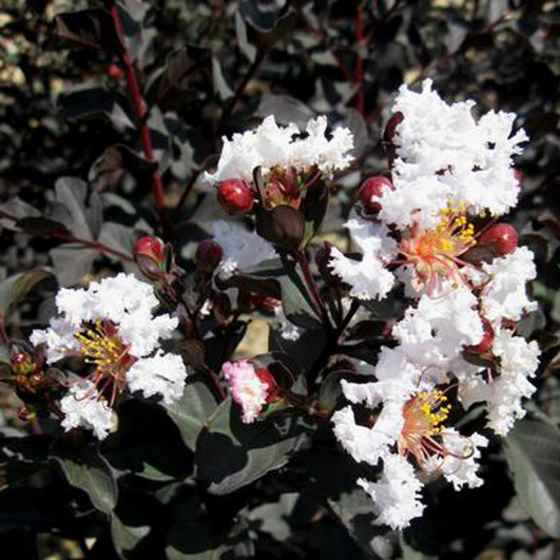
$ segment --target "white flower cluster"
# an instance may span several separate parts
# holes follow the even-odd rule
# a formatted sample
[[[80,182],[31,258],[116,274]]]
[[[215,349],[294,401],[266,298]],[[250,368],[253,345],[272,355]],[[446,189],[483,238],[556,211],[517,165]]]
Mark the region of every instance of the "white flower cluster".
[[[485,408],[488,428],[503,437],[525,413],[521,401],[536,390],[530,381],[538,368],[539,346],[514,334],[511,325],[537,306],[527,298],[526,283],[536,278],[532,252],[524,247],[515,247],[508,253],[474,266],[460,259],[463,254],[477,243],[477,236],[467,217],[502,214],[516,205],[519,188],[512,166],[512,157],[526,138],[523,130],[511,135],[514,114],[489,113],[476,122],[471,115],[472,101],[448,105],[440,99],[427,79],[420,94],[401,88],[393,110],[403,113],[394,138],[397,156],[393,169],[393,189],[387,188],[379,198],[380,208],[376,218],[356,214],[346,223],[362,260],[348,257],[336,249],[332,251],[331,269],[350,286],[350,295],[360,299],[383,299],[401,279],[414,301],[391,331],[398,346],[382,350],[376,367],[367,366],[359,382],[342,381],[343,393],[350,404],[333,415],[335,435],[354,460],[383,468],[377,481],[359,479],[358,484],[373,498],[379,523],[402,529],[423,512],[421,472],[442,474],[457,489],[483,484],[477,473],[477,461],[488,440],[478,433],[463,435],[448,424],[450,411],[465,410],[477,402]],[[473,365],[468,356],[485,341],[486,347],[481,352],[492,366]],[[366,407],[368,422],[357,422],[355,407]]]
[[[327,118],[322,116],[308,122],[305,132],[306,136],[301,139],[301,132],[295,124],[284,127],[278,126],[273,115],[265,119],[260,126],[243,134],[235,133],[231,140],[223,137],[223,146],[216,172],[212,174],[206,173],[205,178],[208,182],[215,183],[232,178],[238,178],[252,182],[254,168],[261,167],[264,173],[276,167],[285,168],[291,167],[303,171],[316,167],[325,176],[331,176],[333,172],[347,167],[352,159],[349,153],[353,148],[353,136],[349,129],[342,127],[335,128],[330,139],[326,138]]]
[[[105,401],[105,393],[111,389],[113,396],[127,386],[131,392],[140,391],[147,397],[159,394],[168,405],[182,396],[187,370],[179,355],[162,352],[160,345],[162,339],[170,338],[179,321],[167,314],[153,317],[153,310],[160,304],[151,285],[138,280],[134,276],[122,273],[114,277],[91,283],[87,289],[61,289],[56,296],[56,305],[60,315],[52,319],[47,329],[34,331],[29,339],[34,345],[45,344],[47,362],[52,363],[69,356],[80,356],[95,366],[91,381],[84,380],[75,386],[71,385],[69,392],[61,401],[61,410],[67,415],[62,425],[68,429],[79,425],[94,429],[99,438],[106,435],[111,411]]]

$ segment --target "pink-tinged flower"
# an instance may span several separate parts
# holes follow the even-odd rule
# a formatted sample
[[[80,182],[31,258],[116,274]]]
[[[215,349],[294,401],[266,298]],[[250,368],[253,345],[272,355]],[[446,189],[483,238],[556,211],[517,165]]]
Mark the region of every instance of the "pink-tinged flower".
[[[256,370],[252,364],[247,360],[241,360],[234,362],[226,362],[222,368],[222,374],[227,381],[230,387],[234,401],[242,407],[242,419],[244,423],[253,423],[259,415],[266,404],[270,402],[276,397],[277,389],[275,381],[268,370],[264,368]]]

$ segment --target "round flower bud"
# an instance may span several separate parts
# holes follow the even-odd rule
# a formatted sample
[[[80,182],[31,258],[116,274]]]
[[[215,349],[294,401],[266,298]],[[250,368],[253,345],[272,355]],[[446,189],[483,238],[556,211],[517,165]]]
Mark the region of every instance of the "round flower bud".
[[[465,347],[465,351],[469,353],[478,354],[483,354],[489,351],[494,341],[494,331],[490,322],[486,318],[482,317],[483,335],[481,340],[478,344]]]
[[[381,203],[376,199],[381,198],[385,189],[393,189],[392,182],[387,178],[383,176],[375,176],[366,179],[360,188],[359,194],[359,198],[366,212],[375,213],[381,209]]]
[[[134,252],[135,256],[141,255],[149,257],[156,261],[160,261],[163,260],[164,252],[164,244],[159,238],[153,237],[142,237],[137,241]]]
[[[114,79],[119,79],[122,75],[123,74],[122,70],[119,66],[115,64],[112,64],[108,67],[107,72],[110,77]]]
[[[215,241],[211,239],[205,239],[198,245],[195,256],[197,268],[201,271],[211,274],[218,266],[223,257],[223,251],[221,246]]]
[[[501,223],[490,226],[480,237],[479,244],[483,246],[487,246],[494,250],[497,255],[503,256],[511,253],[518,247],[518,238],[517,233],[514,227],[505,223]]]
[[[217,196],[219,202],[226,211],[231,215],[248,212],[252,209],[254,201],[252,192],[245,182],[239,179],[229,179],[219,183]]]
[[[521,185],[521,184],[523,181],[524,177],[523,173],[519,170],[518,169],[514,169],[514,177],[517,182]]]
[[[165,273],[164,269],[165,253],[165,245],[161,240],[155,237],[142,237],[137,242],[134,251],[134,257],[137,264],[143,274],[149,279],[153,281],[157,281],[162,279]]]

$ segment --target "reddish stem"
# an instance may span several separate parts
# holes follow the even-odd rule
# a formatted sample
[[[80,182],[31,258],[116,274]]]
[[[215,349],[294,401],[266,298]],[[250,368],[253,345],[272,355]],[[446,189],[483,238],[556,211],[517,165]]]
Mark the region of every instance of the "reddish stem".
[[[134,258],[131,256],[109,247],[97,241],[78,238],[63,232],[55,232],[52,233],[52,237],[58,239],[72,243],[76,243],[96,249],[103,253],[112,255],[124,261],[130,262],[134,262]]]
[[[296,260],[300,266],[304,277],[305,282],[309,290],[318,314],[322,318],[325,327],[328,331],[332,330],[332,327],[327,310],[310,270],[309,264],[305,255],[302,251],[296,251],[295,256]]]
[[[124,70],[130,101],[136,117],[138,130],[145,159],[151,162],[156,162],[154,155],[152,140],[147,120],[147,106],[141,96],[133,63],[126,47],[124,29],[116,3],[113,3],[110,10],[117,33],[123,46],[123,50],[120,54],[120,60]],[[157,168],[152,175],[151,179],[152,189],[155,201],[155,205],[164,231],[165,237],[170,238],[170,228],[165,213],[165,204],[160,170]]]
[[[55,231],[49,234],[53,238],[62,240],[67,242],[80,244],[89,247],[96,249],[103,253],[112,255],[122,260],[129,262],[134,262],[133,257],[117,250],[111,248],[97,241],[84,239],[75,237],[62,231]],[[18,218],[0,210],[0,216],[7,219],[17,222]],[[24,229],[21,233],[28,233]]]

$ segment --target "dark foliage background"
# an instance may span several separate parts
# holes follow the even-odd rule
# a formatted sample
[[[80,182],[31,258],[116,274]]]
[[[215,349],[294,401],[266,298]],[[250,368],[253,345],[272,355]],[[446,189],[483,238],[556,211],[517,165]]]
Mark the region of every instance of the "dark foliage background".
[[[331,124],[343,123],[355,132],[356,164],[338,181],[339,189],[323,227],[323,235],[342,236],[342,220],[363,177],[388,168],[379,138],[397,87],[431,77],[442,97],[450,101],[471,98],[483,109],[515,111],[532,140],[518,163],[524,178],[522,200],[512,219],[537,254],[540,281],[533,286],[542,309],[523,323],[524,334],[538,339],[544,351],[536,398],[530,405],[534,416],[516,436],[522,441],[543,412],[556,424],[560,421],[559,390],[556,374],[560,309],[558,257],[560,137],[560,4],[544,0],[231,1],[205,0],[120,1],[128,52],[134,58],[141,91],[149,109],[147,122],[162,176],[165,216],[163,231],[153,197],[153,168],[140,144],[137,107],[131,104],[119,58],[119,44],[107,12],[112,2],[4,0],[0,13],[0,279],[33,269],[21,303],[6,295],[10,280],[0,283],[0,318],[11,339],[23,338],[52,314],[56,281],[37,272],[39,267],[53,266],[59,283],[68,286],[100,274],[135,269],[131,256],[135,240],[144,234],[172,235],[182,266],[188,270],[198,241],[209,234],[208,224],[222,213],[199,176],[216,161],[222,135],[242,130],[272,112],[279,123],[303,123],[318,112],[327,114]],[[332,436],[318,432],[312,453],[298,455],[284,467],[245,485],[224,488],[223,461],[247,460],[234,455],[205,459],[205,453],[216,453],[211,438],[219,438],[219,427],[198,438],[207,413],[216,405],[204,382],[194,375],[190,379],[197,392],[198,417],[181,425],[181,410],[165,411],[133,400],[122,406],[120,434],[92,460],[90,448],[53,448],[49,435],[36,436],[32,447],[19,437],[35,428],[14,417],[19,401],[5,390],[0,451],[0,549],[5,560],[57,557],[98,559],[277,558],[366,558],[399,554],[407,558],[554,560],[560,553],[560,438],[553,425],[541,449],[532,441],[526,462],[544,457],[527,492],[537,497],[530,518],[516,496],[501,446],[490,449],[484,488],[462,493],[430,486],[428,514],[413,524],[400,540],[374,540],[379,533],[352,498],[353,479],[342,474],[355,468],[349,460],[322,450],[320,443]],[[69,185],[83,197],[78,205],[68,202]],[[192,480],[195,440],[199,483]],[[61,235],[56,223],[72,224],[69,234]],[[221,480],[221,492],[209,492],[207,486]],[[111,470],[127,474],[115,480]],[[256,457],[257,464],[276,459]],[[248,453],[242,441],[237,453]]]

